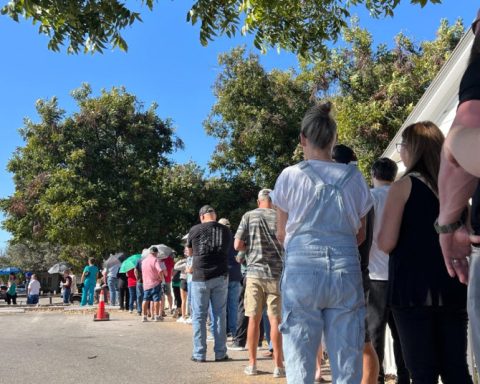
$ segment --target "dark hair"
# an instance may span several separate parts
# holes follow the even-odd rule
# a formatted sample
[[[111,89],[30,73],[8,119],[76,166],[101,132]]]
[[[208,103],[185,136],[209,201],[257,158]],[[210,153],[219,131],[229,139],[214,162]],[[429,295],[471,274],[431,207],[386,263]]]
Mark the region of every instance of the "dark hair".
[[[357,158],[352,148],[342,144],[338,144],[333,147],[332,152],[332,158],[338,163],[348,164],[353,161],[357,161]]]
[[[388,158],[384,157],[376,160],[373,164],[371,168],[371,173],[374,178],[378,180],[385,181],[393,182],[394,181],[398,171],[398,167],[396,163],[392,160]]]
[[[414,172],[418,172],[429,184],[434,191],[438,193],[438,175],[440,164],[440,158],[441,150],[444,140],[444,135],[436,125],[430,121],[425,121],[412,124],[406,128],[402,133],[402,140],[408,153],[410,160],[410,165],[404,175]]]
[[[325,149],[336,137],[336,123],[330,115],[332,104],[329,102],[325,102],[314,106],[307,111],[301,123],[301,133],[312,145],[321,149]]]
[[[95,260],[93,257],[89,257],[88,262],[91,262],[89,263],[94,264]]]

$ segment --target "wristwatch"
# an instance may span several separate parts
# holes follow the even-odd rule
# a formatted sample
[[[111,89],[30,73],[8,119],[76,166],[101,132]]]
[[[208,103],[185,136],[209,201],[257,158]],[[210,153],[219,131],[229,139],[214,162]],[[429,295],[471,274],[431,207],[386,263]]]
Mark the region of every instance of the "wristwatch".
[[[459,220],[453,223],[443,225],[439,225],[438,220],[437,218],[434,223],[434,227],[437,233],[440,234],[452,233],[454,232],[462,226],[463,226],[464,222],[461,220]]]

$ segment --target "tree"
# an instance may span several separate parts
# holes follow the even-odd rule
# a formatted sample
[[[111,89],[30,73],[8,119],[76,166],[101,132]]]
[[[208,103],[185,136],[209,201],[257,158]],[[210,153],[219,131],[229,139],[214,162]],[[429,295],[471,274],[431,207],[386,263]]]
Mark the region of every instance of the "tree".
[[[318,97],[330,97],[335,105],[337,122],[339,127],[339,141],[352,146],[360,160],[360,168],[368,175],[371,163],[380,156],[388,144],[415,106],[456,46],[464,33],[463,25],[460,20],[451,26],[444,19],[440,24],[435,39],[417,44],[408,37],[401,33],[395,37],[395,46],[390,49],[383,43],[374,49],[371,34],[362,28],[354,21],[351,28],[345,29],[344,34],[345,48],[331,49],[324,59],[317,61],[314,65],[304,62],[304,71],[301,76],[310,82]]]
[[[254,45],[261,50],[276,46],[299,54],[305,57],[315,57],[326,51],[325,41],[336,41],[350,14],[351,7],[364,4],[373,17],[391,16],[401,0],[354,0],[347,2],[340,0],[286,0],[282,1],[260,0],[196,0],[187,15],[187,20],[194,24],[200,21],[200,42],[204,45],[217,36],[225,34],[230,37],[237,33],[254,35]],[[1,10],[2,14],[6,14],[17,22],[21,16],[39,26],[39,32],[50,37],[48,48],[57,51],[68,41],[68,53],[77,53],[81,51],[101,52],[109,44],[127,51],[127,44],[121,35],[123,29],[141,19],[140,14],[129,9],[120,0],[102,0],[86,2],[61,2],[50,0],[11,0]],[[424,6],[428,3],[440,3],[440,0],[410,0],[411,3]],[[151,11],[153,7],[153,0],[141,0]]]
[[[86,85],[72,93],[80,110],[68,117],[59,107],[56,99],[37,101],[37,110],[41,120],[38,124],[27,119],[20,132],[25,141],[25,146],[17,150],[7,167],[14,175],[15,193],[0,202],[6,216],[3,227],[13,235],[12,244],[28,241],[63,246],[67,255],[79,248],[91,254],[99,255],[118,250],[133,251],[158,241],[164,225],[169,222],[165,200],[161,200],[160,182],[163,170],[171,165],[168,155],[184,144],[175,136],[170,120],[162,120],[155,114],[156,104],[144,111],[141,103],[123,88],[114,88],[109,92],[105,91],[98,97],[90,97],[91,89]]]
[[[47,243],[35,243],[27,240],[26,242],[9,245],[6,251],[6,258],[8,259],[9,265],[18,267],[24,271],[31,271],[38,272],[47,271],[52,266],[60,260],[60,255],[61,251],[59,246],[52,246]]]
[[[292,161],[292,154],[298,143],[299,123],[309,105],[310,90],[306,81],[298,81],[293,71],[282,72],[275,69],[268,74],[260,64],[258,56],[252,54],[246,55],[244,48],[237,48],[226,54],[220,55],[219,63],[223,68],[215,83],[214,90],[217,100],[204,124],[207,134],[220,139],[209,164],[212,171],[220,171],[227,180],[237,178],[239,184],[252,185],[258,187],[272,187],[279,172]]]
[[[214,87],[217,101],[204,125],[208,134],[220,139],[210,164],[211,169],[221,173],[225,179],[256,188],[272,186],[277,176],[284,167],[301,159],[301,153],[296,151],[301,120],[306,110],[312,103],[321,99],[330,99],[334,104],[340,142],[353,146],[360,160],[360,166],[365,175],[369,175],[369,169],[372,161],[380,156],[396,132],[430,84],[461,38],[464,29],[460,20],[452,26],[442,20],[436,39],[416,44],[404,34],[396,35],[394,47],[390,49],[383,44],[373,48],[371,35],[355,23],[343,32],[345,47],[328,50],[324,58],[312,64],[305,59],[302,63],[302,71],[298,75],[291,71],[266,71],[262,68],[256,55],[245,55],[244,50],[239,48],[221,56],[219,61],[223,68]]]

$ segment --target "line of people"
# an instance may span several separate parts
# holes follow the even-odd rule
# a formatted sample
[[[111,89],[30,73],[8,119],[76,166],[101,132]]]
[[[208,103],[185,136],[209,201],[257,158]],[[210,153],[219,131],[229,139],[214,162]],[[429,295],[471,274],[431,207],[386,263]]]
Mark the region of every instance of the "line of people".
[[[356,165],[332,159],[332,152],[336,139],[336,123],[330,116],[331,104],[326,103],[311,108],[303,119],[300,140],[306,160],[284,170],[278,178],[273,191],[263,189],[258,196],[258,208],[245,214],[233,239],[229,229],[217,222],[214,207],[204,205],[199,212],[200,222],[189,231],[186,251],[192,258],[193,362],[206,361],[206,322],[211,304],[215,361],[227,360],[225,312],[228,283],[228,253],[233,241],[235,250],[245,252],[247,267],[244,289],[244,307],[248,322],[246,344],[242,345],[235,338],[231,350],[238,346],[248,348],[249,361],[244,374],[256,375],[256,353],[264,307],[269,318],[275,377],[287,376],[287,381],[293,383],[309,383],[322,380],[316,367],[323,335],[330,360],[333,383],[384,383],[382,368],[386,324],[390,326],[393,336],[399,383],[436,383],[441,376],[443,383],[472,383],[466,359],[467,335],[466,286],[449,276],[444,264],[437,233],[433,224],[439,213],[438,189],[437,184],[443,135],[437,126],[429,121],[416,123],[404,129],[398,149],[407,171],[396,183],[397,165],[384,157],[373,164],[372,173],[374,187],[371,191]]]

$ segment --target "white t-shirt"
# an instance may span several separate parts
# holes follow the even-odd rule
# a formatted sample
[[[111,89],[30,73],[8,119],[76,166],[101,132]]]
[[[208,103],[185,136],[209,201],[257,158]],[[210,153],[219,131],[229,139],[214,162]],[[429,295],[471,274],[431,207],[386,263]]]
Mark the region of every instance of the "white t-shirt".
[[[309,177],[297,166],[291,166],[284,169],[279,176],[276,182],[274,189],[270,194],[273,204],[288,214],[288,219],[286,225],[286,236],[284,246],[286,247],[290,238],[292,233],[297,229],[311,208],[314,204],[315,196],[315,187]],[[353,229],[357,232],[361,225],[359,220],[366,215],[372,206],[371,195],[367,184],[364,178],[360,172],[356,169],[347,181],[341,191],[346,211]],[[334,184],[340,180],[345,173],[346,164],[316,160],[307,161],[326,184]]]
[[[371,280],[381,280],[383,281],[388,280],[388,269],[389,255],[385,253],[378,248],[377,240],[380,229],[384,208],[390,186],[388,185],[371,189],[371,193],[374,206],[374,216],[373,237],[369,255],[369,275]]]
[[[40,283],[38,280],[34,280],[32,279],[29,284],[28,287],[28,294],[31,295],[39,295],[40,291]]]

